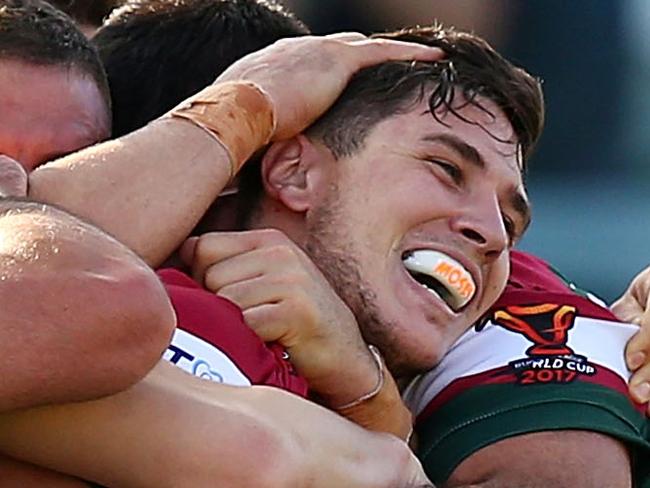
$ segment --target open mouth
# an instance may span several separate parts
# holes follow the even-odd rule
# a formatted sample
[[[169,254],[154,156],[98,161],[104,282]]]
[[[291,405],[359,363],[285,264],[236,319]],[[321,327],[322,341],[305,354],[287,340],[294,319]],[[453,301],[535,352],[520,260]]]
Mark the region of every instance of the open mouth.
[[[406,252],[402,257],[405,268],[415,281],[431,293],[443,300],[454,312],[458,312],[471,301],[476,292],[476,286],[471,274],[458,262],[446,254],[432,250],[416,250]]]

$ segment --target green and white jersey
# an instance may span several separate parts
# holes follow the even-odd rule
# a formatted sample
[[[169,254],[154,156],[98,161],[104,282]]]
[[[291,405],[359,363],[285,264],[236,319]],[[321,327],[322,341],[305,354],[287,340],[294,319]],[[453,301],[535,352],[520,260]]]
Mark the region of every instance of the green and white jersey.
[[[625,364],[623,352],[628,339],[638,330],[637,326],[620,323],[605,307],[576,292],[541,260],[516,251],[512,257],[512,269],[508,287],[485,321],[463,335],[455,344],[436,369],[417,378],[405,391],[405,400],[416,415],[416,431],[419,441],[418,454],[430,478],[437,483],[445,481],[460,462],[481,448],[506,438],[539,431],[580,429],[607,434],[624,442],[634,455],[636,486],[650,487],[650,437],[644,406],[634,404],[628,396],[627,381],[630,375]]]

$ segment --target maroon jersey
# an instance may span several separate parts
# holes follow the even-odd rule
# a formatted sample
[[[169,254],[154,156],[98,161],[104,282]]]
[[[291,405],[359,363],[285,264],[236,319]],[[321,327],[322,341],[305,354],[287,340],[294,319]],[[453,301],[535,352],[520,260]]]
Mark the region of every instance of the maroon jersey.
[[[295,372],[283,348],[276,344],[265,344],[245,323],[241,310],[235,304],[204,289],[188,276],[174,269],[163,269],[157,273],[166,288],[177,315],[178,324],[170,345],[164,355],[165,359],[194,375],[217,382],[239,386],[262,385],[275,386],[302,396],[307,395],[307,382]]]

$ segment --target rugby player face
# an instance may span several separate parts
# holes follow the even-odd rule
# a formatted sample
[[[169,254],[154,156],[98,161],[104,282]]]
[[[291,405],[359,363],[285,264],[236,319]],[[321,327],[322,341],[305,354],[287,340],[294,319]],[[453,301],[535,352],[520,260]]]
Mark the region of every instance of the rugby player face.
[[[306,249],[356,315],[367,341],[381,348],[392,371],[400,377],[433,367],[455,340],[486,312],[504,289],[509,269],[509,248],[528,225],[529,213],[516,146],[514,140],[511,124],[494,104],[484,100],[482,104],[495,116],[470,105],[458,109],[462,117],[476,124],[467,123],[451,113],[439,113],[444,124],[435,121],[424,102],[411,112],[385,120],[372,129],[358,154],[333,162],[331,179],[321,205],[308,215],[308,233]]]
[[[109,122],[107,108],[94,81],[76,70],[64,67],[35,65],[13,60],[0,59],[0,144],[0,153],[16,160],[29,172],[44,163],[97,142],[109,136]]]

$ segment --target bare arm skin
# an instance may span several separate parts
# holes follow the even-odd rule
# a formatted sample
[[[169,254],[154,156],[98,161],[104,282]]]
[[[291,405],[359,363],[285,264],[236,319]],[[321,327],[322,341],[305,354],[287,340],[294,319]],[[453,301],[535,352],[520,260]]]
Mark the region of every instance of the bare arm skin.
[[[150,265],[159,265],[190,232],[228,181],[229,173],[228,155],[223,147],[203,130],[184,120],[171,119],[157,122],[122,138],[88,148],[41,167],[30,174],[29,185],[29,198],[56,204],[71,211],[102,228],[132,249]]]
[[[100,231],[59,211],[34,204],[4,201],[0,205],[5,211],[0,218],[0,343],[4,346],[0,359],[0,411],[52,403],[69,402],[95,398],[123,390],[144,376],[157,361],[168,342],[175,323],[175,315],[163,288],[151,270],[128,249]]]
[[[91,402],[47,407],[0,415],[0,449],[12,456],[92,480],[111,487],[167,487],[190,486],[197,488],[214,486],[275,488],[286,487],[326,488],[336,486],[355,488],[397,488],[429,486],[407,446],[393,436],[371,433],[318,406],[275,388],[262,387],[240,388],[221,385],[196,378],[162,361],[145,379],[132,388],[120,394]]]
[[[228,152],[214,139],[202,129],[185,120],[166,119],[151,124],[128,136],[92,147],[43,166],[31,173],[29,183],[29,198],[59,205],[105,230],[132,249],[150,265],[156,267],[182,242],[229,180],[230,168]],[[276,122],[274,138],[285,138],[297,134],[328,109],[345,87],[351,76],[361,68],[389,60],[417,59],[434,60],[443,57],[440,50],[419,45],[383,40],[369,40],[360,34],[319,38],[310,36],[281,41],[263,50],[247,56],[228,69],[217,81],[249,81],[263,89],[273,107]]]
[[[559,431],[557,432],[542,432],[509,438],[481,449],[461,463],[444,486],[446,488],[592,488],[596,487],[619,488],[630,488],[632,484],[629,456],[625,447],[618,441],[601,434],[581,431]]]
[[[2,473],[2,488],[48,487],[46,488],[88,488],[88,484],[81,480],[57,473],[49,470],[25,463],[20,462],[7,457],[0,456],[0,473]]]

